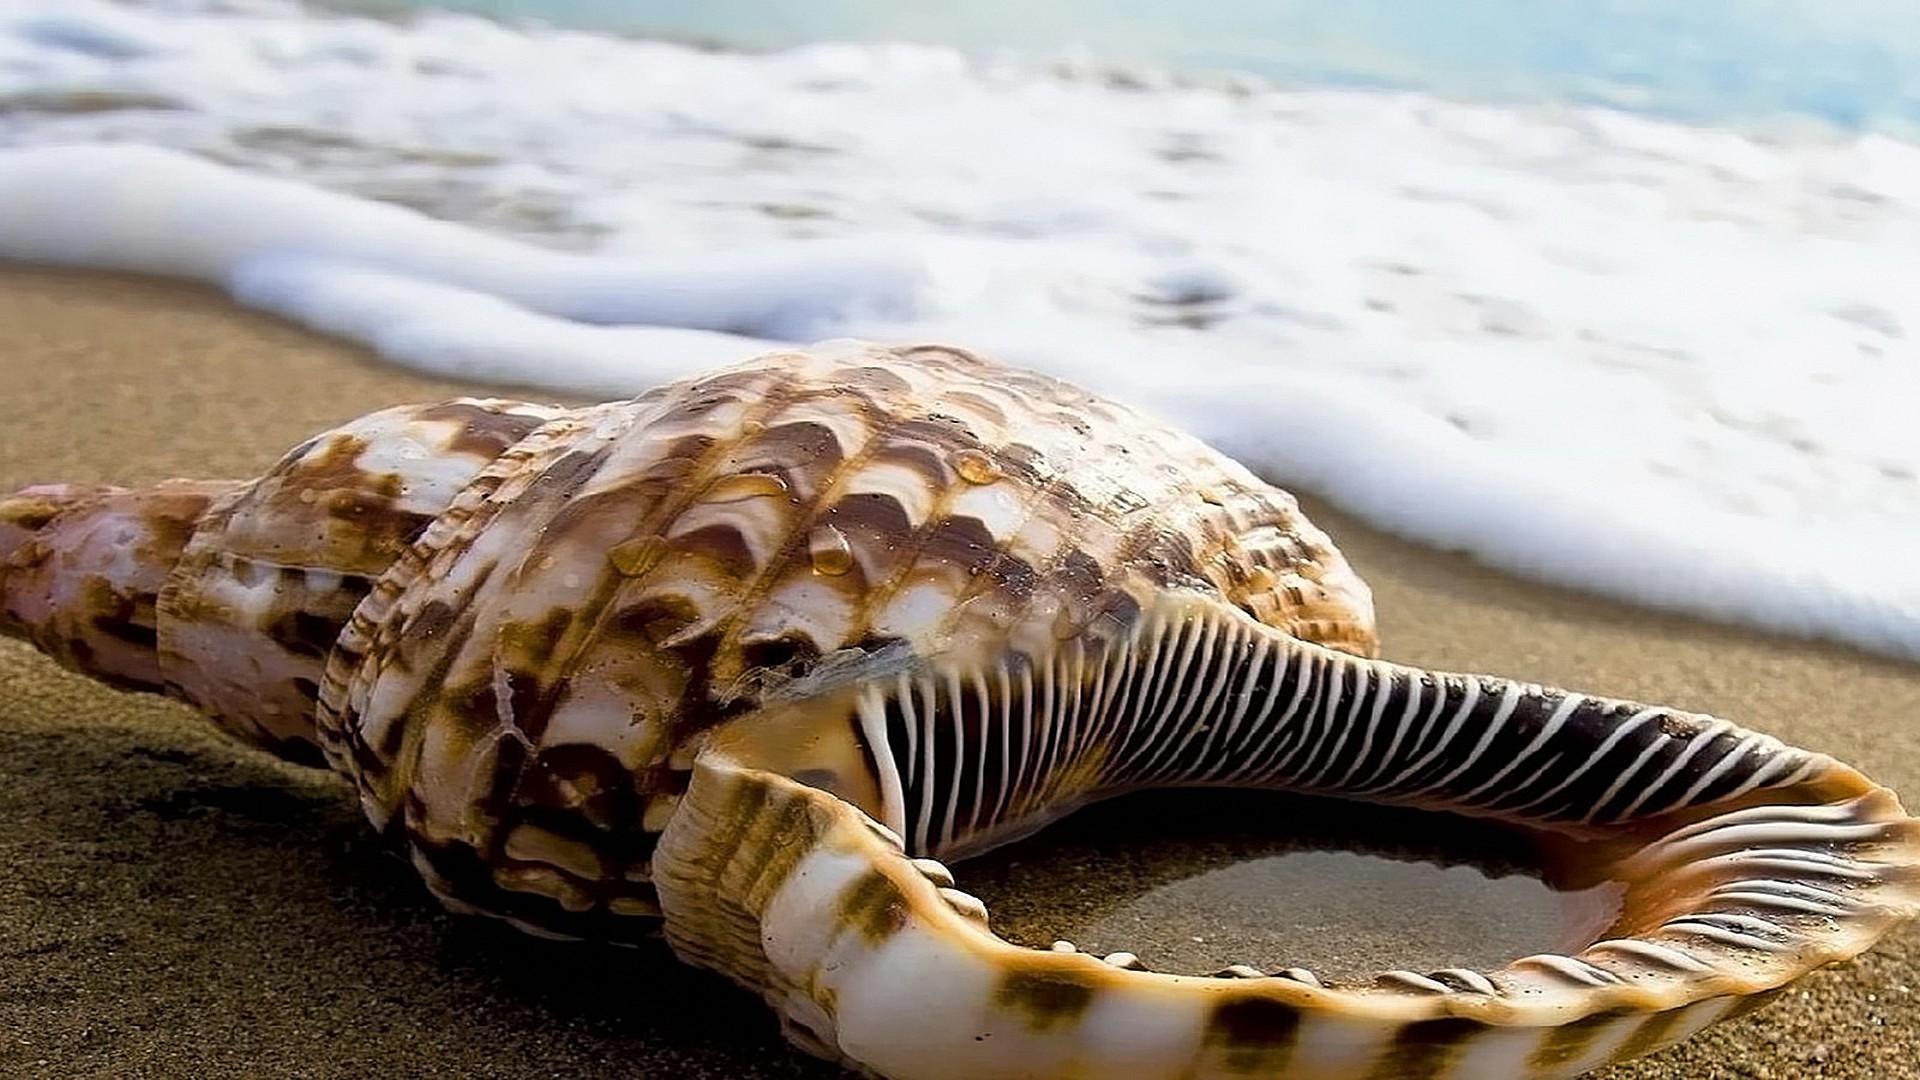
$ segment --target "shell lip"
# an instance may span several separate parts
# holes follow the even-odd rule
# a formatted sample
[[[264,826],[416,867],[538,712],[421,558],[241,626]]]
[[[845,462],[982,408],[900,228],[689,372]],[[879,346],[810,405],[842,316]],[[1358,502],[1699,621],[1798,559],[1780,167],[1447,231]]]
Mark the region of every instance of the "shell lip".
[[[1281,1062],[1263,1076],[1318,1075],[1295,1059],[1335,1032],[1381,1062],[1408,1045],[1520,1044],[1529,1076],[1564,1076],[1658,1048],[1747,1009],[1811,969],[1858,954],[1900,921],[1920,911],[1920,829],[1889,791],[1864,782],[1855,797],[1822,804],[1747,806],[1676,824],[1620,857],[1644,893],[1605,934],[1575,953],[1525,956],[1494,970],[1385,971],[1365,986],[1323,985],[1308,971],[1231,969],[1209,976],[1150,972],[1129,952],[1093,957],[1062,942],[1044,950],[1012,944],[992,932],[986,907],[938,860],[912,857],[899,834],[830,793],[708,753],[699,758],[684,810],[663,836],[656,863],[669,941],[684,958],[721,970],[762,993],[810,1042],[887,1076],[1110,1075],[1114,1018],[1138,1025],[1139,1075],[1230,1076],[1253,1058]]]
[[[1709,999],[1765,995],[1820,967],[1856,956],[1897,925],[1920,913],[1920,822],[1906,816],[1894,792],[1878,786],[1847,802],[1806,807],[1761,805],[1701,819],[1619,855],[1612,872],[1630,877],[1620,884],[1630,892],[1614,922],[1581,948],[1523,956],[1491,969],[1381,970],[1366,979],[1327,983],[1302,968],[1225,970],[1207,975],[1149,971],[1132,952],[1093,956],[1059,940],[1043,951],[1007,943],[988,928],[984,904],[977,919],[942,894],[954,892],[955,874],[923,871],[944,903],[926,902],[927,912],[994,949],[1015,949],[1049,967],[1159,982],[1168,987],[1218,992],[1221,985],[1305,1009],[1398,1023],[1457,1016],[1501,1026],[1550,1026],[1615,1012],[1660,1013]],[[1785,879],[1740,876],[1703,890],[1700,878],[1727,878],[1729,869],[1751,864],[1787,870],[1825,880],[1826,887]],[[1757,841],[1793,839],[1801,847],[1755,847]]]

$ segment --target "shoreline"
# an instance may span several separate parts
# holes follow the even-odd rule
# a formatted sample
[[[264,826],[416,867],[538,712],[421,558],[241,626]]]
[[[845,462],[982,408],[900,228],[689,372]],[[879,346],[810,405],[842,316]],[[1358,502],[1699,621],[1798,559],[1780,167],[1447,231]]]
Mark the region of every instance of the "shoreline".
[[[760,1003],[654,949],[620,950],[547,942],[441,912],[365,825],[340,783],[230,745],[175,704],[98,688],[8,642],[0,644],[0,801],[9,869],[0,892],[0,1020],[10,1031],[0,1062],[23,1076],[601,1075],[617,1065],[633,1075],[746,1080],[844,1075],[786,1048]],[[382,405],[499,388],[466,386],[400,372],[365,353],[235,306],[207,288],[145,278],[0,266],[0,486],[56,479],[143,483],[175,475],[248,475],[311,432]],[[1387,658],[1445,669],[1487,671],[1716,713],[1853,764],[1920,801],[1920,666],[1661,613],[1519,579],[1396,539],[1309,500],[1307,507],[1374,587]],[[1771,1006],[1658,1055],[1592,1074],[1610,1080],[1694,1080],[1799,1074],[1846,1080],[1899,1076],[1891,1062],[1920,1059],[1920,928],[1908,926],[1858,962],[1809,977]],[[1126,881],[1075,881],[1068,888],[1126,891]]]

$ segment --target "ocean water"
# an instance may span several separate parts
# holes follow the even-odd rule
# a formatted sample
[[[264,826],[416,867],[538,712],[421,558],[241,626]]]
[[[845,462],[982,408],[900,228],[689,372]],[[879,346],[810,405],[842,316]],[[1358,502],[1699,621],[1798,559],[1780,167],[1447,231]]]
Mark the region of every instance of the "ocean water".
[[[1907,65],[1827,65],[1826,40],[1902,47],[1893,6],[1732,2],[1679,7],[1746,12],[1690,67],[1666,58],[1684,34],[1649,34],[1635,62],[1583,35],[1592,62],[1487,40],[1480,90],[1465,83],[1477,24],[1393,22],[1419,5],[1351,4],[1310,68],[1268,80],[1186,78],[1142,5],[1124,25],[1159,44],[1134,68],[1127,49],[1088,37],[1068,62],[1045,40],[1010,53],[954,33],[848,25],[844,37],[925,36],[926,42],[809,40],[836,25],[759,26],[751,53],[450,14],[355,19],[266,0],[0,0],[0,257],[183,275],[428,371],[614,396],[781,343],[839,336],[953,340],[1151,406],[1284,484],[1321,493],[1384,526],[1510,569],[1651,604],[1920,657],[1920,424],[1920,147],[1901,137]],[[1005,18],[1106,25],[1083,10],[1038,3]],[[1641,68],[1641,112],[1593,105],[1615,99]],[[1885,75],[1872,91],[1835,83],[1840,69]],[[1542,2],[1531,17],[1572,23],[1574,5]],[[725,27],[647,25],[658,32],[711,38]],[[1421,17],[1502,7],[1442,3]],[[1307,19],[1307,5],[1278,4],[1275,18]],[[1279,31],[1235,45],[1269,53]],[[1817,99],[1780,88],[1827,85]]]
[[[1151,66],[1180,71],[1249,73],[1285,83],[1410,89],[1476,100],[1612,105],[1701,122],[1766,122],[1799,115],[1846,127],[1883,126],[1909,130],[1920,120],[1920,9],[1905,0],[1340,0],[1223,0],[1187,5],[1127,0],[1034,0],[950,5],[892,0],[813,0],[805,4],[747,0],[387,0],[329,0],[334,9],[394,14],[432,8],[466,11],[513,23],[537,23],[769,50],[825,40],[903,40],[1048,57],[1077,56],[1115,65]]]

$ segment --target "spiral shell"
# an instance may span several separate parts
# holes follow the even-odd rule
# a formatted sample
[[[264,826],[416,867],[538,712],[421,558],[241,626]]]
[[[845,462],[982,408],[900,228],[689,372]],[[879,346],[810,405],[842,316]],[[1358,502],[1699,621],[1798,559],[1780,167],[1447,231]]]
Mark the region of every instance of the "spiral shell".
[[[383,411],[315,438],[256,481],[165,485],[141,492],[42,486],[0,502],[0,624],[81,671],[184,698],[249,742],[342,771],[444,902],[544,933],[625,940],[661,927],[678,953],[765,996],[802,1047],[901,1080],[1009,1077],[1560,1077],[1655,1048],[1751,1006],[1813,967],[1856,954],[1920,904],[1920,831],[1891,794],[1842,764],[1714,718],[1480,676],[1426,672],[1377,661],[1369,590],[1291,498],[1195,440],[1122,405],[952,349],[841,343],[772,355],[619,402],[572,410],[477,399]],[[1488,817],[1563,838],[1626,892],[1613,926],[1575,953],[1520,958],[1494,971],[1386,971],[1365,985],[1329,985],[1303,969],[1199,978],[1145,972],[1134,956],[1020,949],[1001,941],[943,863],[1026,833],[1086,802],[1145,787],[1198,784],[1280,788]]]

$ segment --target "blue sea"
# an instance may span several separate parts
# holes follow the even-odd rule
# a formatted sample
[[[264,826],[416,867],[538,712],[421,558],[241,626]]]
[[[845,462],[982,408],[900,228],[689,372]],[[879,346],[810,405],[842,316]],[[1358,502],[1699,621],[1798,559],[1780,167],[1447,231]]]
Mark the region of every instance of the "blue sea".
[[[1920,128],[1920,4],[1909,0],[1242,0],[1183,5],[1143,0],[1024,0],[952,5],[918,0],[702,0],[453,0],[429,4],[395,0],[340,0],[330,6],[360,10],[441,9],[576,28],[687,39],[740,48],[778,48],[819,40],[907,40],[1043,56],[1077,53],[1106,62],[1200,72],[1253,73],[1280,82],[1415,89],[1466,100],[1540,100],[1617,106],[1700,123],[1751,123],[1787,116],[1811,117],[1837,126],[1911,132]]]

